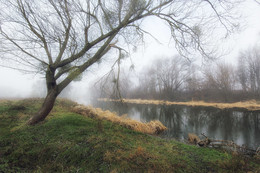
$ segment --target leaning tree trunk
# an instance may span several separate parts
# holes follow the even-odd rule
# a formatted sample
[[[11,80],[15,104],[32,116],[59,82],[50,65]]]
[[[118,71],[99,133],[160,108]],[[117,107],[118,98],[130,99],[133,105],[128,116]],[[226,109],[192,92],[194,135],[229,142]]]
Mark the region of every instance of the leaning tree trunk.
[[[28,123],[29,125],[33,125],[39,123],[39,122],[44,120],[50,112],[54,106],[54,104],[58,94],[57,93],[55,89],[51,89],[53,90],[48,91],[47,96],[46,96],[42,105],[40,109],[33,117],[29,119]]]
[[[54,69],[49,66],[49,67],[46,72],[46,81],[47,91],[48,91],[43,103],[40,109],[33,117],[29,119],[28,123],[29,125],[33,125],[38,123],[44,120],[48,115],[52,109],[54,105],[56,99],[58,95],[59,94],[57,84],[56,86],[56,81],[54,77],[55,71],[55,69]]]

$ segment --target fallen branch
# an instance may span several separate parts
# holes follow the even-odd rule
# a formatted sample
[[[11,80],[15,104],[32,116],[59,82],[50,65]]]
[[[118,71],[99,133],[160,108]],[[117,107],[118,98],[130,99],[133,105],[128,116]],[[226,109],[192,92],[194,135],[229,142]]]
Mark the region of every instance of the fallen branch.
[[[236,142],[225,140],[214,140],[209,138],[204,134],[202,133],[201,135],[206,139],[200,140],[200,139],[197,135],[193,134],[188,134],[188,140],[189,142],[197,145],[201,147],[206,147],[208,146],[216,148],[216,147],[221,148],[219,147],[223,148],[228,149],[240,154],[253,156],[255,155],[258,157],[260,157],[260,147],[257,148],[257,150],[252,149],[248,148],[245,146],[240,146],[235,143]]]

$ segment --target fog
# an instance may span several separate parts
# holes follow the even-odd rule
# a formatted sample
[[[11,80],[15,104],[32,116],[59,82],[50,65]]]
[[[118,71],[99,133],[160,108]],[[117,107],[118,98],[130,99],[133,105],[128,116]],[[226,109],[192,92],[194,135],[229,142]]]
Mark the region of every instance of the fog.
[[[137,45],[137,51],[131,54],[129,58],[124,61],[124,66],[130,67],[133,62],[135,68],[135,73],[139,73],[145,65],[149,64],[150,60],[160,57],[170,57],[178,53],[174,47],[173,40],[170,40],[170,31],[163,23],[157,20],[151,19],[144,22],[143,24],[147,31],[160,41],[159,43],[151,37],[145,36],[144,41],[145,44]],[[242,24],[240,31],[236,32],[228,39],[221,42],[222,48],[229,53],[221,58],[221,60],[229,62],[233,62],[235,58],[239,55],[239,52],[260,43],[260,6],[252,1],[247,1],[241,10],[245,18],[246,23]],[[0,66],[0,98],[4,99],[15,98],[40,97],[45,97],[46,92],[44,76],[37,74],[28,74],[11,69],[5,68]],[[81,81],[73,82],[61,93],[60,97],[64,97],[69,98],[79,103],[86,104],[91,104],[91,93],[89,89],[97,79],[101,77],[109,71],[111,67],[111,62],[104,62],[99,65],[94,67],[85,73]]]

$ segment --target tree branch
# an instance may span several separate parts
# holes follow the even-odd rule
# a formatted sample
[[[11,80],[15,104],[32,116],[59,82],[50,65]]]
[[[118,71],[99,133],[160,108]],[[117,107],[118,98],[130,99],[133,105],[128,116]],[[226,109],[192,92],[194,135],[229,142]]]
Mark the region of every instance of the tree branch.
[[[93,57],[86,62],[80,66],[79,67],[78,69],[73,72],[62,81],[58,86],[59,92],[60,92],[73,80],[80,74],[84,71],[90,66],[96,62],[100,59],[101,59],[103,55],[107,53],[110,49],[110,47],[109,45],[111,42],[115,37],[119,31],[118,29],[118,31],[113,33],[99,49]]]
[[[49,51],[47,43],[44,37],[44,35],[41,35],[41,34],[37,32],[27,16],[24,6],[24,5],[21,0],[17,0],[20,12],[21,12],[23,17],[27,23],[31,31],[43,42],[45,51],[46,51],[49,61],[50,65],[51,64],[53,63],[51,55]],[[34,13],[30,8],[29,8],[32,13]],[[37,21],[35,18],[35,22],[37,23]],[[27,5],[30,7],[28,4]],[[43,34],[43,32],[41,33]]]

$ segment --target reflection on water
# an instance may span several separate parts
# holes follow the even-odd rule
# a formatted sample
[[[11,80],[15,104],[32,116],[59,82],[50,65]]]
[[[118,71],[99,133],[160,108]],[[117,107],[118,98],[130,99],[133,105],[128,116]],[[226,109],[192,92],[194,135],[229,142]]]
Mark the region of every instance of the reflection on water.
[[[256,148],[260,145],[260,113],[258,112],[240,111],[228,109],[221,110],[216,108],[204,107],[173,106],[159,105],[147,105],[127,104],[107,102],[100,102],[95,106],[101,108],[105,110],[109,110],[118,113],[119,115],[126,114],[131,118],[143,122],[147,122],[153,120],[159,120],[169,129],[162,136],[170,138],[175,138],[181,140],[186,139],[189,133],[193,133],[197,134],[205,133],[209,137],[213,139],[232,140],[236,143],[240,145],[244,144],[249,147]]]

